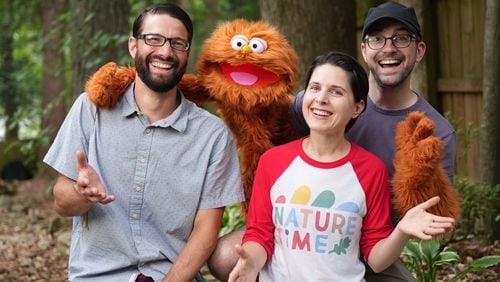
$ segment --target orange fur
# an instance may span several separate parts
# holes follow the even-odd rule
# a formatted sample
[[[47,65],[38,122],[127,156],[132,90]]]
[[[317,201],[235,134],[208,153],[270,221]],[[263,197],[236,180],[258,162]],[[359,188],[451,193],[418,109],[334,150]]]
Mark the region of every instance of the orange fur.
[[[437,215],[453,217],[458,222],[461,213],[459,195],[450,182],[448,177],[440,164],[443,154],[443,141],[434,136],[434,123],[421,112],[411,112],[405,121],[400,122],[397,126],[395,139],[396,145],[396,152],[394,163],[395,171],[392,179],[394,195],[394,207],[400,218],[410,209],[418,204],[423,202],[434,196],[440,196],[440,202],[428,211]]]
[[[284,36],[265,21],[251,22],[241,19],[222,24],[203,44],[197,68],[197,74],[185,74],[179,85],[186,98],[200,104],[211,101],[215,101],[219,114],[231,131],[233,135],[241,157],[241,171],[246,200],[243,206],[243,212],[246,212],[248,202],[250,198],[254,175],[260,156],[268,149],[276,145],[283,144],[298,137],[293,128],[289,111],[296,80],[298,60],[297,55]],[[96,72],[87,83],[87,91],[92,102],[101,107],[111,107],[116,104],[131,81],[118,80],[114,82],[116,86],[111,87],[107,80],[113,80],[115,76],[108,77],[116,67],[108,64]],[[223,75],[221,68],[221,64],[228,64],[236,67],[247,64],[259,67],[276,75],[279,79],[271,84],[263,85],[241,85]],[[267,42],[267,49],[262,53],[236,51],[231,45],[231,39],[236,35],[243,35],[250,39],[257,37]]]
[[[233,134],[242,159],[242,179],[247,203],[250,198],[254,175],[258,162],[259,157],[268,149],[276,145],[285,143],[296,138],[296,134],[292,127],[289,109],[295,84],[298,61],[297,55],[284,37],[275,28],[264,22],[249,22],[241,19],[229,22],[219,27],[205,42],[200,53],[200,60],[198,64],[198,76],[203,86],[207,88],[210,95],[217,103],[219,114],[231,130]],[[220,66],[225,63],[235,66],[246,64],[251,64],[259,66],[278,75],[280,79],[273,84],[261,86],[244,86],[227,79],[222,73]],[[256,37],[266,40],[268,48],[263,53],[244,53],[233,49],[230,43],[233,36],[238,34],[243,35],[250,39]]]
[[[102,67],[94,74],[90,77],[85,86],[86,91],[90,100],[97,106],[103,108],[111,108],[121,99],[127,88],[135,78],[135,69],[130,67],[118,67],[115,63],[111,62]]]

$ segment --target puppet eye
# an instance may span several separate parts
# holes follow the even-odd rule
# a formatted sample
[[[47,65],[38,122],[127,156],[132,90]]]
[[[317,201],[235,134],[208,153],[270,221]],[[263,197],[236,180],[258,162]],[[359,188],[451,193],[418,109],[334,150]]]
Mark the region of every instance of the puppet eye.
[[[243,35],[235,35],[231,40],[231,47],[234,49],[239,51],[244,46],[248,44],[248,38]]]
[[[256,37],[250,40],[249,44],[251,48],[254,53],[261,53],[267,49],[267,45],[266,41],[260,38]]]

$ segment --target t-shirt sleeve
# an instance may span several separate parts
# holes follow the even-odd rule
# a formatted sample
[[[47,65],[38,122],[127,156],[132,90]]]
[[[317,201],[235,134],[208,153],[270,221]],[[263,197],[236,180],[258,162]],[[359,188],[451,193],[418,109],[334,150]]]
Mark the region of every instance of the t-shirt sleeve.
[[[266,171],[267,164],[265,154],[259,161],[254,180],[253,189],[246,221],[247,228],[243,238],[243,243],[250,241],[260,244],[266,251],[268,261],[271,257],[274,250],[274,224],[272,220],[272,204],[270,198],[270,190],[272,185]]]
[[[389,236],[393,229],[393,226],[391,220],[391,195],[390,184],[387,170],[381,160],[377,159],[373,159],[369,162],[371,163],[369,170],[362,172],[365,176],[361,176],[366,197],[367,213],[363,219],[362,232],[360,242],[360,249],[366,260],[368,257],[374,245],[379,241]]]

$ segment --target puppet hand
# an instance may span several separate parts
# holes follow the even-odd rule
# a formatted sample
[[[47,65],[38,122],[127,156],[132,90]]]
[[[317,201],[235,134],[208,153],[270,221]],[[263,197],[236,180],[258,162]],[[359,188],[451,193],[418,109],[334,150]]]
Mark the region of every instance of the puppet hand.
[[[115,63],[111,62],[103,66],[92,75],[86,83],[85,89],[90,101],[100,108],[113,108],[121,98],[129,86],[134,81],[136,74],[135,69],[131,67],[118,67]]]
[[[403,171],[407,168],[414,171],[419,171],[420,175],[427,175],[432,174],[439,164],[442,158],[442,153],[444,144],[441,140],[433,135],[435,125],[432,120],[426,117],[423,113],[417,112],[413,112],[408,115],[406,120],[399,123],[396,130],[396,144],[397,150],[394,163],[397,171]]]

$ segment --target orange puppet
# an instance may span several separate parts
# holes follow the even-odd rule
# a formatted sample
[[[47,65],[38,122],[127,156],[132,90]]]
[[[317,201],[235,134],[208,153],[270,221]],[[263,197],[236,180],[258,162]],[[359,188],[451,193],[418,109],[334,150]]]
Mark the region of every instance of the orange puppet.
[[[246,200],[244,211],[250,198],[254,175],[260,156],[268,149],[276,145],[283,144],[298,137],[291,123],[290,105],[296,81],[298,57],[283,35],[272,26],[264,21],[255,22],[239,19],[224,24],[217,28],[204,43],[201,50],[196,74],[185,74],[179,86],[187,98],[199,104],[213,101],[217,104],[218,113],[232,132],[241,157],[242,177]],[[111,63],[104,66],[91,77],[85,88],[91,101],[99,107],[112,107],[122,96],[126,88],[135,77],[135,70],[131,68],[117,68],[115,64]]]
[[[395,171],[392,179],[394,199],[394,207],[400,218],[410,209],[416,205],[427,200],[432,197],[436,196],[440,196],[440,202],[435,206],[427,210],[436,215],[453,217],[458,222],[461,212],[459,195],[452,185],[440,164],[443,154],[443,141],[434,136],[434,123],[421,112],[410,112],[405,121],[402,121],[397,125],[395,141],[396,145],[396,154],[394,160]]]

